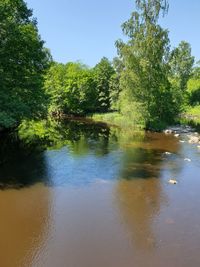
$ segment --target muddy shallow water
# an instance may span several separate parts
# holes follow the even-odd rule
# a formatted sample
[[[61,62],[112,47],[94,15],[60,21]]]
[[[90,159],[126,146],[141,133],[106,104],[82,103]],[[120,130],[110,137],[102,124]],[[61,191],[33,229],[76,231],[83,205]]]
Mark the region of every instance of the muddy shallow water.
[[[33,145],[27,142],[5,138],[1,138],[1,158],[6,160],[2,160],[0,167],[0,266],[5,267],[123,267],[167,267],[171,266],[182,267],[195,267],[200,266],[200,257],[199,253],[200,243],[200,151],[195,144],[181,143],[174,136],[155,133],[138,133],[126,132],[101,126],[75,124],[62,125],[52,132],[52,136],[41,140],[32,140]],[[178,181],[177,185],[172,185],[167,182],[171,177]],[[192,162],[186,162],[184,158],[190,158]],[[66,131],[61,133],[64,126]]]

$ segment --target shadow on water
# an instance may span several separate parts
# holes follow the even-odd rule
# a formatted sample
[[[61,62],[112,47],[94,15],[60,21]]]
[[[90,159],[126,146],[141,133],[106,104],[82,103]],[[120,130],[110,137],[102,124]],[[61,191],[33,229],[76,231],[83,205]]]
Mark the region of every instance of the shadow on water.
[[[159,213],[160,208],[164,202],[164,195],[161,182],[160,175],[162,167],[162,150],[152,150],[141,148],[137,148],[133,149],[129,149],[125,154],[123,160],[123,167],[120,173],[121,178],[116,185],[115,197],[121,216],[123,222],[128,228],[131,234],[131,239],[135,248],[148,251],[155,248],[157,244],[156,236],[153,231],[152,226],[153,221]]]
[[[102,157],[108,153],[109,139],[110,129],[103,125],[94,124],[82,122],[64,121],[66,122],[47,121],[41,121],[37,122],[27,122],[22,124],[19,130],[19,134],[1,135],[0,160],[0,189],[14,188],[18,189],[40,183],[47,185],[53,185],[50,172],[51,167],[47,164],[53,160],[54,164],[62,155],[63,157],[60,167],[61,169],[65,167],[61,165],[65,161],[69,160],[72,157],[82,157],[91,153],[93,153],[98,157]],[[63,149],[67,152],[63,155]],[[62,178],[67,181],[67,177]]]
[[[1,136],[0,156],[1,160],[0,169],[0,207],[4,215],[0,225],[3,231],[8,224],[7,234],[4,239],[5,241],[9,235],[11,249],[14,253],[16,258],[23,258],[30,246],[26,244],[26,236],[31,236],[30,241],[34,243],[31,256],[25,256],[31,261],[33,256],[37,260],[40,251],[42,260],[45,254],[50,263],[43,266],[60,266],[51,264],[52,260],[70,262],[70,259],[77,266],[123,266],[120,264],[121,250],[125,266],[147,266],[153,254],[159,260],[161,247],[160,243],[159,227],[155,227],[161,221],[160,227],[162,234],[168,229],[162,219],[162,213],[170,199],[170,194],[167,194],[166,187],[162,176],[165,168],[169,169],[170,162],[181,152],[179,143],[176,138],[157,133],[124,131],[102,125],[79,121],[66,121],[62,122],[50,121],[41,121],[39,122],[24,122],[19,129],[19,133],[8,136]],[[169,171],[181,171],[182,166],[178,160]],[[99,263],[106,255],[111,264]],[[20,229],[16,232],[24,236],[25,244],[15,233],[15,229]],[[174,153],[168,158],[164,156],[166,151]],[[173,221],[168,220],[169,226],[174,226]],[[47,255],[48,246],[54,246]],[[27,221],[30,226],[25,233]],[[5,190],[10,188],[24,190]],[[170,191],[178,187],[170,187]],[[56,246],[62,248],[57,251]],[[8,257],[5,257],[5,266]],[[84,255],[88,252],[88,258]],[[156,263],[154,266],[162,266]],[[17,240],[14,244],[15,235]],[[86,264],[91,261],[92,265]],[[177,193],[173,193],[175,198]],[[139,264],[144,261],[144,265]],[[48,245],[46,249],[44,244]]]
[[[0,189],[13,188],[21,188],[30,186],[39,183],[49,186],[61,186],[69,184],[74,185],[81,185],[90,183],[96,180],[108,180],[125,179],[130,180],[140,178],[144,179],[157,177],[162,159],[162,153],[167,149],[178,149],[173,145],[172,147],[172,140],[165,141],[164,147],[160,137],[154,134],[141,132],[123,131],[117,128],[110,128],[105,125],[92,123],[89,121],[65,121],[59,122],[51,120],[49,121],[25,122],[20,126],[18,134],[14,134],[9,136],[1,136],[0,156],[1,160],[0,171]]]
[[[130,233],[131,239],[134,247],[136,251],[140,250],[147,253],[152,250],[156,249],[159,244],[156,231],[153,226],[160,213],[161,207],[165,206],[167,202],[167,197],[164,190],[163,182],[161,178],[166,162],[164,159],[165,152],[168,151],[177,154],[180,148],[179,142],[172,136],[165,136],[159,133],[153,133],[147,132],[143,138],[139,141],[128,142],[124,146],[124,153],[122,161],[121,169],[119,173],[120,178],[115,187],[115,200],[117,204],[122,221]]]
[[[121,180],[117,183],[116,188],[116,198],[123,223],[127,226],[130,233],[131,238],[134,247],[138,250],[148,251],[153,249],[157,247],[158,240],[156,240],[156,235],[152,226],[155,219],[159,214],[160,208],[165,202],[165,197],[162,191],[162,187],[161,183],[158,179],[153,178],[146,180],[140,180],[138,179],[133,181]]]

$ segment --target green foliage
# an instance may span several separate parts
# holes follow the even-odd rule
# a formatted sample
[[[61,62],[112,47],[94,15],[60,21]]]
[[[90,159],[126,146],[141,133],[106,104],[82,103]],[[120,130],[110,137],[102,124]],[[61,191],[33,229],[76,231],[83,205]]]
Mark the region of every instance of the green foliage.
[[[44,91],[42,90],[43,80],[43,75],[48,65],[50,57],[49,52],[44,47],[44,43],[40,38],[37,28],[36,20],[32,18],[32,11],[26,7],[26,3],[22,0],[1,0],[0,3],[0,127],[11,127],[16,125],[24,118],[39,117],[43,115],[45,111]]]
[[[192,70],[191,78],[188,80],[187,87],[188,100],[188,104],[193,106],[195,105],[199,105],[200,103],[200,65],[199,67],[200,62],[197,62],[195,66]]]
[[[50,105],[49,109],[50,113],[61,112],[61,113],[70,114],[83,115],[88,113],[92,113],[96,111],[104,112],[109,110],[111,105],[111,91],[118,90],[117,85],[118,81],[115,75],[115,71],[108,59],[104,58],[92,69],[90,69],[80,63],[67,63],[66,65],[62,64],[54,63],[49,70],[45,78],[45,90],[49,97]]]
[[[114,86],[115,80],[113,76],[114,75],[115,73],[114,69],[108,59],[104,57],[101,60],[94,68],[94,78],[96,83],[96,87],[98,96],[97,103],[97,111],[100,112],[106,112],[110,109],[111,105],[110,92],[111,78],[113,77],[112,82],[112,89],[113,91],[117,90],[115,84]]]
[[[177,48],[173,49],[170,55],[169,63],[170,65],[171,70],[170,74],[170,78],[174,80],[178,83],[178,85],[182,91],[186,90],[188,81],[191,76],[192,72],[192,68],[194,63],[194,58],[191,54],[191,48],[190,44],[184,41],[182,41]]]
[[[136,0],[136,7],[142,12],[142,16],[147,22],[147,20],[151,22],[152,23],[156,23],[159,18],[161,11],[163,15],[163,16],[168,12],[169,4],[168,5],[168,0]]]
[[[120,80],[120,77],[118,73],[113,74],[110,78],[109,85],[109,89],[110,93],[109,91],[110,101],[110,109],[113,110],[119,110],[119,100],[120,92],[121,92],[119,84]]]
[[[200,79],[200,61],[197,61],[194,67],[193,66],[192,74],[192,78],[196,79]]]
[[[109,83],[110,89],[110,100],[111,110],[115,110],[119,111],[120,109],[120,95],[121,91],[120,84],[120,80],[121,74],[123,70],[124,66],[123,67],[123,62],[117,57],[116,56],[113,60],[113,67],[115,71],[115,73],[111,76],[110,81],[110,85]]]
[[[83,119],[81,120],[64,120],[66,121],[50,119],[48,120],[44,120],[38,121],[30,120],[28,121],[24,120],[21,124],[18,129],[18,133],[19,137],[25,144],[38,147],[40,149],[58,149],[62,147],[67,145],[70,149],[71,153],[78,156],[82,155],[88,152],[89,147],[91,147],[95,150],[96,154],[99,154],[99,149],[98,145],[90,142],[91,138],[94,140],[98,140],[102,139],[103,143],[107,144],[108,135],[110,130],[107,126],[102,127],[102,124],[92,123],[91,122],[87,123],[87,121]]]
[[[89,69],[83,65],[79,63],[67,63],[66,65],[62,64],[54,63],[49,70],[45,78],[45,89],[50,99],[50,105],[49,109],[50,113],[59,112],[70,114],[84,114],[88,112],[92,112],[96,109],[97,95],[96,84],[93,77],[94,76],[93,71]]]
[[[66,114],[83,115],[96,112],[104,113],[114,111],[118,112],[100,115],[94,118],[100,118],[104,121],[127,127],[131,126],[155,129],[162,129],[167,124],[171,123],[188,102],[192,105],[200,104],[200,68],[198,64],[193,69],[194,59],[191,55],[191,46],[183,40],[170,54],[170,44],[167,30],[163,29],[158,23],[160,15],[165,15],[168,11],[168,0],[135,0],[137,11],[132,13],[131,18],[122,25],[123,33],[129,38],[126,43],[120,40],[116,42],[119,57],[114,59],[112,63],[105,57],[92,69],[80,63],[70,62],[66,64],[52,63],[49,51],[44,48],[44,43],[39,36],[36,21],[32,16],[32,12],[23,0],[0,0],[0,128],[7,128],[16,126],[24,119],[37,119],[46,114],[48,109],[49,114]],[[46,132],[40,122],[33,127],[45,137]]]
[[[127,130],[128,129],[144,129],[144,124],[142,123],[143,122],[138,120],[138,113],[133,113],[131,117],[131,119],[123,114],[116,112],[112,112],[108,113],[97,113],[91,116],[90,118],[91,118],[95,121],[99,122],[108,123],[106,124],[117,126]]]
[[[133,12],[130,19],[122,25],[123,32],[129,39],[127,43],[120,41],[116,43],[118,50],[120,59],[122,60],[124,67],[122,73],[121,73],[120,86],[122,90],[121,97],[121,112],[123,113],[124,106],[127,110],[127,106],[135,106],[135,109],[143,119],[147,128],[152,128],[152,126],[171,122],[175,113],[177,113],[177,107],[174,106],[176,97],[173,93],[168,77],[169,73],[169,68],[167,63],[169,52],[169,44],[168,31],[161,28],[157,23],[160,11],[167,11],[168,6],[166,1],[158,1],[150,0],[148,1],[136,1],[139,12]]]
[[[180,117],[178,122],[184,125],[190,125],[195,128],[199,131],[200,129],[200,105],[197,105],[193,107],[189,106],[186,108],[184,113]]]
[[[200,77],[199,79],[191,78],[188,82],[187,87],[187,91],[189,95],[189,104],[192,105],[199,105],[200,103]]]

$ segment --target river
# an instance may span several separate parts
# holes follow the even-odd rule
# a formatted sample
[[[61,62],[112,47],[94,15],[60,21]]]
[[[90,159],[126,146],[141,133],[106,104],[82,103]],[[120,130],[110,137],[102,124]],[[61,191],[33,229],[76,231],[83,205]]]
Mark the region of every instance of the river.
[[[149,267],[189,267],[195,267],[200,266],[200,161],[200,149],[171,135],[159,133],[123,131],[117,128],[110,128],[105,125],[79,122],[67,122],[50,125],[44,130],[41,125],[37,125],[36,129],[29,130],[22,127],[19,137],[15,134],[2,136],[0,140],[1,145],[0,150],[1,161],[0,168],[0,266],[5,267]],[[172,185],[167,182],[172,178],[177,180],[178,184]],[[184,161],[187,157],[192,161]]]

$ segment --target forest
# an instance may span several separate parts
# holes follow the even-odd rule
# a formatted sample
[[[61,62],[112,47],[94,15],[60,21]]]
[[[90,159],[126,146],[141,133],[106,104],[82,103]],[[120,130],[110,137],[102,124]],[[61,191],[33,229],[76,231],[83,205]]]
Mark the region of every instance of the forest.
[[[60,118],[66,116],[82,116],[118,124],[138,126],[144,129],[160,130],[178,121],[182,123],[189,120],[198,121],[200,114],[200,63],[192,56],[190,44],[184,40],[175,48],[170,47],[169,30],[162,28],[159,24],[159,17],[167,15],[169,7],[168,0],[135,0],[136,10],[133,10],[129,20],[123,23],[122,30],[127,41],[117,40],[115,44],[118,56],[110,62],[106,57],[101,58],[98,64],[91,68],[81,62],[69,62],[65,64],[54,61],[49,50],[39,34],[37,23],[32,11],[23,0],[0,0],[0,126],[1,130],[17,128],[23,121],[46,119],[50,117]]]

